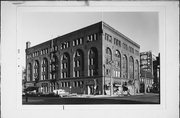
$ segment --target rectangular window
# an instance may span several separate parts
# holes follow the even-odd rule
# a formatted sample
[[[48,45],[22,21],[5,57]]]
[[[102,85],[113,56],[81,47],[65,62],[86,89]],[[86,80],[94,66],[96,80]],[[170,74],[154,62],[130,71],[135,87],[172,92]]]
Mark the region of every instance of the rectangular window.
[[[123,48],[126,50],[128,50],[127,44],[123,43]]]
[[[113,43],[112,42],[112,36],[109,35],[109,42]]]
[[[79,45],[79,40],[76,40],[76,45]]]
[[[55,74],[53,74],[53,79],[55,79]]]
[[[75,46],[75,40],[73,40],[73,46]]]
[[[94,40],[97,40],[97,34],[94,34]]]
[[[77,71],[77,77],[80,77],[80,73],[81,72]]]
[[[52,79],[52,74],[50,74],[50,79]]]
[[[110,70],[106,69],[106,75],[109,75],[109,71]]]
[[[117,39],[116,42],[117,47],[119,42]]]
[[[67,72],[65,72],[64,78],[67,78]]]
[[[116,38],[114,38],[114,44],[116,44]]]
[[[74,87],[76,87],[76,82],[74,80]]]
[[[108,35],[109,34],[105,33],[105,40],[108,40]]]
[[[80,40],[80,44],[82,44],[82,38],[78,39]]]
[[[90,76],[94,76],[94,70],[92,69],[90,69]]]

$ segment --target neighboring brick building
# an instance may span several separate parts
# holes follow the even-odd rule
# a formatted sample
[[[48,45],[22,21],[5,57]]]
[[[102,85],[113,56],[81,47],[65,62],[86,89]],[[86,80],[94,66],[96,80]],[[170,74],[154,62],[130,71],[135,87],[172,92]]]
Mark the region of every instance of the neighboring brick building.
[[[53,39],[32,47],[30,47],[30,42],[26,42],[26,59],[27,77],[26,87],[31,86],[37,86],[39,92],[48,93],[52,92],[55,89],[64,89],[72,93],[85,94],[104,94],[104,91],[109,89],[114,90],[119,86],[130,80],[139,80],[139,74],[140,70],[139,67],[140,57],[139,53],[140,47],[139,45],[122,34],[104,22],[100,22],[89,26],[67,34]]]

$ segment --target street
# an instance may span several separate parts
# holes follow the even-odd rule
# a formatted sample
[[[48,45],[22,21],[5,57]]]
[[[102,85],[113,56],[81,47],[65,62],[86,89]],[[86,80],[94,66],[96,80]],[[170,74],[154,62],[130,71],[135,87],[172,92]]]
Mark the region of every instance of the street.
[[[66,97],[62,98],[58,97],[28,97],[28,102],[25,101],[25,97],[23,97],[23,102],[22,100],[23,105],[27,105],[29,104],[34,105],[49,104],[47,105],[53,104],[51,105],[60,104],[73,104],[71,105],[80,104],[160,104],[159,97],[159,95],[157,94],[147,94],[143,95],[127,96],[101,96],[99,95],[95,96],[77,97]]]

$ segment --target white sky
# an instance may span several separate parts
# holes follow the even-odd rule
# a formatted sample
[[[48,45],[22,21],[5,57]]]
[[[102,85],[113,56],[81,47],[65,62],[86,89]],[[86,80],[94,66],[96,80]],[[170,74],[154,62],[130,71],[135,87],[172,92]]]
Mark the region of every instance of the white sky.
[[[98,22],[100,21],[104,21],[105,22],[134,41],[140,45],[140,52],[147,51],[151,50],[155,56],[159,53],[159,34],[158,13],[156,12],[72,12],[24,12],[20,17],[20,21],[18,25],[20,26],[19,30],[20,38],[22,46],[22,59],[23,61],[22,65],[25,66],[25,52],[26,42],[29,41],[31,42],[31,46],[33,46],[54,38],[73,31],[84,27]]]

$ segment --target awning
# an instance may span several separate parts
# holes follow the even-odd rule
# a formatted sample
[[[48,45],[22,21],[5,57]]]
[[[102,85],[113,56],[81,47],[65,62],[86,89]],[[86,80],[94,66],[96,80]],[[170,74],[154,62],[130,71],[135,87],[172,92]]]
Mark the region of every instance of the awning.
[[[26,91],[31,91],[38,90],[38,87],[29,87],[24,90]]]

